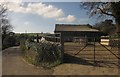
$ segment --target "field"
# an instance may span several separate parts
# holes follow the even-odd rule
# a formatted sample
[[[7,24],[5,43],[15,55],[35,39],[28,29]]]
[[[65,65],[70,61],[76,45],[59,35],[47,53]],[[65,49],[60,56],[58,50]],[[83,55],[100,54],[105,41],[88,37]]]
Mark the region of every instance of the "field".
[[[111,50],[109,51],[105,48],[99,44],[97,43],[96,42],[95,49],[95,57],[94,55],[94,46],[93,45],[89,45],[81,51],[80,50],[85,46],[83,46],[78,43],[65,43],[65,53],[69,55],[70,56],[72,56],[83,60],[79,61],[83,64],[85,64],[89,63],[91,65],[95,65],[94,61],[94,57],[95,58],[96,66],[109,67],[118,67],[118,58],[117,60],[118,54],[118,48],[116,47],[112,47],[112,48],[109,46],[104,46],[106,47]],[[79,53],[76,55],[74,54]]]
[[[51,34],[49,33],[27,33],[28,36],[37,36],[37,34],[40,36],[45,36]],[[17,33],[15,34],[19,36],[21,34],[27,34],[25,33]]]
[[[69,42],[65,43],[65,47],[64,64],[61,65],[56,67],[53,74],[56,75],[117,75],[119,74],[119,70],[118,68],[119,64],[118,63],[118,59],[112,54],[103,47],[97,43],[96,42],[95,51],[96,49],[95,54],[95,63],[94,60],[94,50],[93,52],[94,48],[93,45],[89,45],[79,53],[78,52],[78,51],[84,47],[85,46],[82,46],[78,43],[72,43]],[[113,47],[111,51],[116,55],[118,56],[118,51],[117,47]],[[111,47],[107,46],[105,46],[109,49],[111,49]],[[77,55],[74,54],[78,53]]]

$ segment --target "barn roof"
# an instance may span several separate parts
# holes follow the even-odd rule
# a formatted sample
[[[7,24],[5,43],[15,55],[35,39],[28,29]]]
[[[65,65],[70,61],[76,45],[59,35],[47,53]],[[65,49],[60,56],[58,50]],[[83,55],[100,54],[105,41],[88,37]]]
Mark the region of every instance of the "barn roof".
[[[66,24],[56,24],[55,27],[55,32],[68,31],[82,31],[95,32],[99,32],[99,30],[95,29],[91,28],[93,27],[88,24],[86,25],[80,25]]]

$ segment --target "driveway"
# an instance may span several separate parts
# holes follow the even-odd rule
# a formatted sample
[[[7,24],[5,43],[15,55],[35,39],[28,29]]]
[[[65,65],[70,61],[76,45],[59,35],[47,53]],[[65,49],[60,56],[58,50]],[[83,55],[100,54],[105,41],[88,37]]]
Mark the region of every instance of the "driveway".
[[[2,68],[3,66],[2,70],[2,74],[5,75],[52,75],[53,71],[52,69],[44,69],[41,67],[36,67],[30,64],[23,60],[20,49],[18,48],[20,47],[13,47],[6,49],[3,51],[2,58]]]

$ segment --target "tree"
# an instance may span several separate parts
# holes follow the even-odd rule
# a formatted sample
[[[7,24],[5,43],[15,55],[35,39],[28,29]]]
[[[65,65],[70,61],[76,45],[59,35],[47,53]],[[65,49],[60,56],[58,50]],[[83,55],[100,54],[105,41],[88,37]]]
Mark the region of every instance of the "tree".
[[[95,24],[94,27],[95,28],[101,31],[106,34],[111,35],[115,34],[116,32],[116,27],[114,25],[112,20],[104,20],[106,21],[102,21],[100,22]]]
[[[10,22],[6,19],[2,19],[2,26],[1,24],[2,30],[2,39],[3,39],[8,35],[9,35],[13,28],[12,27],[9,23]]]
[[[12,26],[7,18],[7,9],[4,4],[0,4],[0,29],[2,36],[2,49],[4,49],[11,46],[15,45],[16,41],[14,34],[13,32],[12,34],[12,28],[13,30]]]
[[[4,39],[12,30],[13,29],[8,19],[7,20],[7,15],[6,11],[7,13],[7,9],[4,4],[0,4],[0,23],[2,36],[2,39]]]
[[[89,2],[81,3],[82,8],[87,9],[89,14],[90,14],[90,17],[95,16],[97,16],[99,18],[106,16],[110,16],[114,18],[116,23],[117,31],[119,34],[120,32],[120,1],[118,2]]]

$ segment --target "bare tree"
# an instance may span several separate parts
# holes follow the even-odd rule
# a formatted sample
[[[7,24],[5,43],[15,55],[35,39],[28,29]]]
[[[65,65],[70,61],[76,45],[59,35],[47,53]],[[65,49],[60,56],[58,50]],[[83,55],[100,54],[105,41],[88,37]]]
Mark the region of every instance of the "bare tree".
[[[81,3],[81,7],[88,10],[88,12],[90,15],[90,17],[95,16],[97,16],[99,18],[106,16],[110,16],[114,18],[116,23],[117,31],[119,34],[120,32],[120,2],[83,2],[85,3]]]
[[[1,28],[2,38],[3,40],[7,35],[7,33],[8,35],[10,31],[11,32],[13,28],[12,27],[8,19],[7,18],[7,9],[4,4],[0,4],[0,24]]]
[[[4,17],[5,12],[6,14],[7,9],[4,4],[0,4],[0,17]]]
[[[8,20],[7,19],[3,19],[2,22],[2,33],[3,37],[8,35],[12,30],[13,29],[11,25],[10,25]]]

